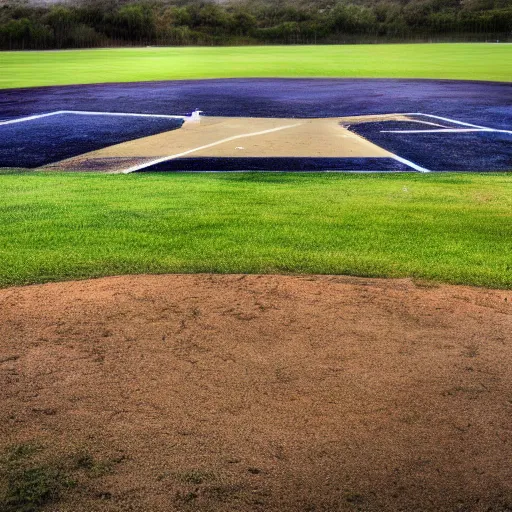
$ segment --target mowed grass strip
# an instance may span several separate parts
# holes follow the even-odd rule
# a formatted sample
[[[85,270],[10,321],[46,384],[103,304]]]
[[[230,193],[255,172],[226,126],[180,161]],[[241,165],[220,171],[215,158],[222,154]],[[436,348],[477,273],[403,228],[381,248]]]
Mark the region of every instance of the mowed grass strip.
[[[0,177],[0,287],[16,285],[121,274],[210,272],[225,273],[309,273],[418,278],[433,281],[512,289],[512,175],[433,175],[267,174],[260,173],[204,174],[137,174],[131,175],[4,173]]]
[[[188,79],[266,77],[432,78],[498,81],[512,81],[512,67],[503,64],[512,61],[512,44],[471,44],[452,44],[336,45],[327,46],[196,47],[168,48],[136,48],[30,52],[0,52],[0,88],[7,88],[94,83]]]

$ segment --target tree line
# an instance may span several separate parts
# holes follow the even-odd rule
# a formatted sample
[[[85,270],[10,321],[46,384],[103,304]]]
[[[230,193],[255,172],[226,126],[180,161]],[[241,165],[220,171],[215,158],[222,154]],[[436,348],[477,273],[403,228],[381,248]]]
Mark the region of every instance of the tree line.
[[[5,50],[52,49],[142,45],[228,45],[261,44],[334,44],[366,42],[433,41],[512,41],[512,0],[336,0],[309,0],[290,3],[264,1],[236,1],[221,4],[199,0],[152,1],[138,0],[126,3],[115,0],[85,0],[78,4],[34,5],[17,1],[0,6],[0,48]]]

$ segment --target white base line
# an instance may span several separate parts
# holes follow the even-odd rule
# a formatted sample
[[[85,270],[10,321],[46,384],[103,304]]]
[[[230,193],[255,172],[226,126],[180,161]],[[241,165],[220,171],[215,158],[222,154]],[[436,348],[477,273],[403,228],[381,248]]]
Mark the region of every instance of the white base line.
[[[29,121],[38,119],[51,116],[57,115],[61,112],[51,112],[53,113],[48,113],[44,114],[34,115],[26,117],[19,118],[11,120],[3,121],[0,122],[0,125],[6,125]]]
[[[424,173],[430,173],[431,171],[416,164],[410,161],[396,155],[392,154],[392,157],[396,160],[414,169],[419,172]]]
[[[83,111],[60,111],[60,113],[65,114],[87,115],[98,116],[111,116],[134,117],[149,117],[154,118],[177,119],[182,119],[186,120],[191,118],[188,116],[171,115],[155,114],[149,114],[127,113],[105,112]]]
[[[124,113],[108,112],[85,111],[60,110],[49,113],[40,114],[4,121],[0,121],[0,126],[34,120],[55,115],[68,114],[104,116],[117,116],[140,117],[146,117],[165,118],[190,120],[191,116],[170,115],[158,114]],[[496,129],[459,121],[435,115],[420,113],[394,113],[390,114],[374,114],[382,117],[387,116],[395,116],[399,115],[406,116],[423,116],[477,129],[481,130],[505,133],[512,133],[512,131],[508,130]]]
[[[29,116],[0,122],[0,126],[24,122],[57,115],[70,115],[68,114],[77,115],[102,116],[140,117],[174,119],[182,119],[186,121],[192,118],[189,116],[170,115],[156,114],[123,113],[107,112],[81,111],[76,111],[62,110],[49,113]]]
[[[106,112],[61,110],[53,112],[35,115],[4,121],[0,121],[0,126],[18,123],[58,115],[66,114],[102,116],[143,117],[171,119],[182,119],[187,122],[194,118],[191,116],[186,116],[155,114],[121,113]],[[416,130],[382,131],[382,133],[438,133],[449,132],[453,133],[470,132],[494,132],[512,134],[512,131],[508,130],[495,129],[455,120],[435,115],[420,113],[396,113],[394,114],[378,114],[381,116],[394,116],[398,115],[409,116],[422,116],[440,120],[458,125],[470,127],[470,129],[456,129]],[[177,154],[166,157],[160,158],[138,166],[134,166],[121,172],[127,174],[142,169],[155,164],[179,158],[183,156],[227,142],[241,138],[261,135],[294,127],[300,125],[299,123],[262,131],[238,135],[224,139]],[[429,173],[431,171],[422,167],[394,154],[390,153],[394,159],[422,173]]]
[[[420,116],[427,117],[447,122],[454,124],[468,127],[474,129],[473,131],[486,131],[491,132],[512,134],[512,131],[508,130],[491,128],[473,124],[435,115],[427,114],[417,112],[415,113],[400,113],[378,114],[367,114],[368,117],[377,117],[375,116],[383,117],[406,116]],[[409,130],[393,131],[383,131],[380,133],[414,133],[414,130]],[[439,132],[453,130],[458,130],[456,129],[445,128],[447,129],[439,130]],[[428,133],[428,130],[417,130],[418,133]],[[438,130],[432,130],[433,132]]]
[[[262,131],[243,134],[238,135],[219,140],[215,142],[188,150],[181,153],[176,154],[156,159],[137,166],[133,166],[122,171],[122,173],[127,174],[164,162],[174,160],[184,156],[228,142],[242,138],[258,136],[291,128],[301,125],[303,123],[296,123]]]
[[[421,124],[429,125],[434,126],[441,128],[447,128],[447,127],[438,123],[436,123],[425,121],[415,120],[416,123]]]
[[[420,113],[406,113],[408,114],[401,114],[407,116],[411,116],[415,115],[418,116],[423,116],[441,120],[447,122],[460,125],[465,126],[472,128],[476,128],[485,131],[505,133],[512,134],[512,131],[508,130],[496,129],[473,124],[459,121],[435,115],[426,114]]]
[[[486,132],[500,132],[504,130],[483,129],[463,128],[459,129],[436,129],[428,130],[430,129],[424,130],[381,130],[380,133],[399,133],[403,134],[418,133],[463,133]],[[503,132],[507,133],[506,131]]]

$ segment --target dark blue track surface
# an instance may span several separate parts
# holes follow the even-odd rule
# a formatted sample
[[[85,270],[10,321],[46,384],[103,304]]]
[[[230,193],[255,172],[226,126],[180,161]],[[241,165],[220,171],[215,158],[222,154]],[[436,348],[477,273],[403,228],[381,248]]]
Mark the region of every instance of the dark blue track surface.
[[[363,170],[369,172],[388,172],[411,171],[407,166],[393,159],[383,158],[287,158],[283,157],[273,158],[213,158],[201,157],[199,158],[189,158],[177,159],[164,162],[143,169],[144,172],[191,171],[208,171],[212,172],[231,171],[276,171],[299,172],[330,171],[359,171]]]
[[[122,142],[178,128],[182,125],[182,120],[174,119],[128,117],[106,116],[87,116],[67,114],[60,114],[54,116],[18,123],[0,126],[0,167],[13,167],[34,168]]]
[[[431,80],[351,79],[230,79],[221,80],[128,83],[36,88],[0,91],[0,120],[60,110],[73,110],[167,114],[187,114],[197,108],[203,110],[206,115],[280,117],[336,117],[358,115],[418,112],[437,115],[496,129],[512,130],[512,84],[507,83]],[[368,137],[390,149],[397,147],[395,153],[427,168],[438,170],[466,170],[470,171],[511,170],[510,147],[512,136],[492,134],[486,138],[478,134],[458,140],[451,136],[452,143],[425,135],[424,139],[409,137],[385,140],[373,129],[368,132]],[[26,143],[13,138],[12,134],[4,136],[4,149],[0,149],[0,166],[23,166],[22,160],[13,162],[12,152]],[[33,154],[47,162],[51,160],[54,145],[44,137],[20,136],[22,141],[30,139]],[[84,127],[85,144],[98,140],[99,147],[114,143],[104,140],[109,135],[92,127]],[[464,165],[455,167],[452,162],[463,159]],[[440,150],[433,156],[433,145],[438,145]],[[0,132],[7,128],[0,126]],[[152,134],[144,132],[140,136]]]

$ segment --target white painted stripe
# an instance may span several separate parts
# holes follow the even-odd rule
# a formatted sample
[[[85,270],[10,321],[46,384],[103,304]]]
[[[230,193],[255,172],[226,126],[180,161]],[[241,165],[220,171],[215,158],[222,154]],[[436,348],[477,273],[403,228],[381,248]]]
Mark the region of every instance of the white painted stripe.
[[[496,132],[512,134],[512,131],[508,130],[496,129],[482,126],[464,122],[459,121],[435,115],[426,114],[420,113],[410,113],[406,114],[401,114],[410,116],[415,115],[420,116],[424,116],[444,121],[463,126],[468,126],[468,127],[481,129],[487,131],[492,131]]]
[[[175,119],[179,119],[188,120],[192,118],[189,116],[170,115],[156,114],[150,114],[128,113],[106,112],[84,111],[79,111],[62,110],[54,112],[34,115],[0,122],[0,126],[35,120],[42,118],[59,115],[78,115],[101,116],[111,116],[134,117],[154,118]]]
[[[363,117],[383,117],[406,116],[422,116],[440,120],[446,122],[481,130],[502,133],[512,134],[512,131],[508,130],[491,128],[464,122],[448,118],[435,115],[427,114],[419,112],[410,112],[402,113],[398,113],[380,114],[367,114]]]
[[[55,112],[48,113],[42,114],[29,116],[0,122],[0,125],[7,125],[22,122],[34,120],[46,117],[57,115],[61,113],[61,111],[57,111]]]
[[[430,173],[431,171],[416,164],[410,161],[398,156],[394,154],[391,154],[394,159],[418,171],[422,173]]]
[[[107,112],[82,111],[59,111],[60,114],[73,114],[78,115],[101,116],[111,116],[134,117],[148,117],[155,118],[178,119],[189,119],[189,116],[172,115],[154,114],[127,113]]]
[[[381,130],[380,133],[400,133],[404,134],[415,133],[457,133],[480,132],[495,132],[499,130],[487,129],[460,128],[458,129],[436,129],[432,130],[426,129],[428,130]]]
[[[474,128],[481,128],[479,129],[486,128],[486,127],[481,126],[452,119],[435,115],[420,113],[409,113],[405,114],[402,115],[414,116],[413,115],[428,117],[441,120],[447,122],[463,126],[466,126]]]
[[[262,131],[243,134],[230,137],[205,145],[201,146],[179,153],[156,159],[143,164],[131,167],[122,171],[125,175],[145,168],[160,163],[177,159],[184,156],[206,149],[228,142],[242,138],[258,136],[291,128],[301,125],[303,123],[295,123],[297,124],[287,125]]]
[[[440,124],[426,121],[418,120],[415,119],[411,121],[419,124],[423,124],[427,125],[436,126],[440,128],[447,128],[449,127]]]

